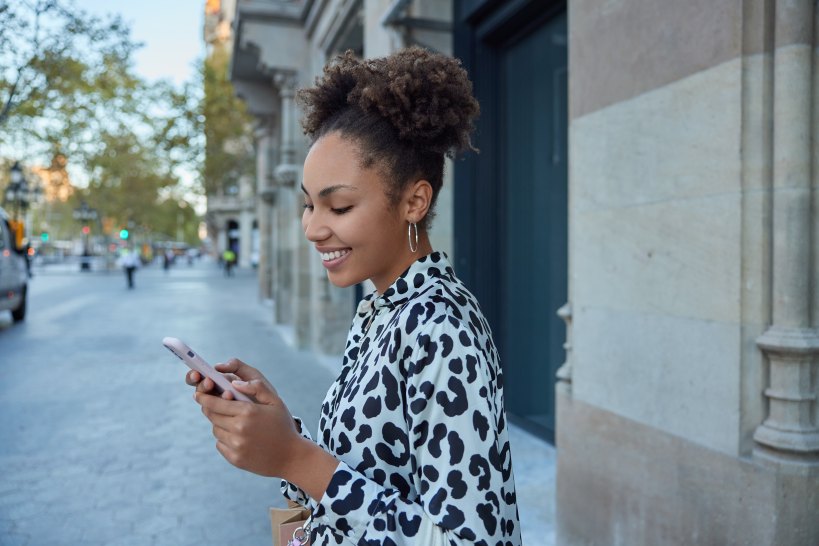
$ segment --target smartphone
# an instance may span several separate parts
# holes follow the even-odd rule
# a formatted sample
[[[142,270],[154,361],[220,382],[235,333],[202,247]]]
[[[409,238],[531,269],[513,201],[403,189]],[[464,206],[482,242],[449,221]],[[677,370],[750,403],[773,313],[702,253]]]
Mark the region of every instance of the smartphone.
[[[209,377],[216,384],[215,391],[218,395],[226,391],[230,391],[236,400],[253,402],[248,396],[236,390],[228,379],[222,373],[217,371],[187,345],[179,339],[172,337],[165,337],[162,341],[163,345],[187,365],[191,369],[198,372],[204,377]]]

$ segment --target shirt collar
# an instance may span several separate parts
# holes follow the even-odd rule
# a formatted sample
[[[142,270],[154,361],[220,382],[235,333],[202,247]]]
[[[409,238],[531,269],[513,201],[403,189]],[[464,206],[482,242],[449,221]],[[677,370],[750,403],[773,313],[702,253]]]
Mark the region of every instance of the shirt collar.
[[[374,292],[365,297],[359,306],[359,314],[367,314],[373,307],[377,311],[383,308],[396,309],[428,288],[429,282],[442,278],[454,278],[454,272],[448,257],[444,252],[435,251],[415,261],[380,295]]]

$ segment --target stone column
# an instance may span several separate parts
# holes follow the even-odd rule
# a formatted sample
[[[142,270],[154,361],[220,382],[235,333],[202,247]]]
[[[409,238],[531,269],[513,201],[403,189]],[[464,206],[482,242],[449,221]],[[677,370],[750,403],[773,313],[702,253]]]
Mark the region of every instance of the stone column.
[[[227,249],[228,245],[228,232],[225,215],[220,213],[217,217],[217,225],[218,233],[217,250],[218,254],[217,258],[222,256],[222,253]]]
[[[252,240],[252,226],[254,217],[253,204],[253,187],[255,182],[248,177],[244,176],[240,179],[238,200],[239,206],[239,226],[240,234],[239,267],[246,268],[251,267]]]
[[[383,25],[384,16],[393,8],[394,0],[364,0],[363,10],[364,20],[364,57],[378,57],[390,54],[404,45],[404,40],[400,33],[396,31],[394,27]]]
[[[275,74],[273,79],[280,96],[281,130],[280,162],[274,171],[279,193],[276,205],[278,255],[275,261],[279,280],[275,295],[276,318],[279,323],[292,324],[298,340],[298,330],[299,302],[298,273],[300,238],[299,218],[297,211],[300,190],[297,186],[299,169],[295,162],[296,155],[294,134],[296,117],[294,100],[296,81],[296,73],[282,71]]]
[[[294,99],[297,80],[296,74],[291,72],[280,72],[276,77],[276,84],[279,89],[281,100],[282,132],[281,163],[277,169],[277,177],[281,176],[291,189],[288,202],[282,204],[291,208],[288,214],[290,224],[288,234],[290,247],[293,251],[291,264],[293,287],[291,294],[291,312],[295,345],[300,348],[308,348],[310,344],[311,298],[310,247],[305,240],[301,226],[301,208],[302,198],[299,179],[302,167],[296,163],[297,152],[295,143],[297,127],[297,113]]]
[[[256,143],[256,193],[259,198],[256,201],[256,214],[258,229],[259,244],[258,269],[259,297],[264,300],[271,299],[273,295],[272,288],[274,283],[271,257],[272,245],[272,231],[271,221],[275,192],[273,184],[271,155],[272,147],[272,118],[262,118],[259,122],[254,132]]]
[[[816,243],[812,227],[812,137],[811,113],[814,94],[812,78],[814,31],[814,0],[781,0],[776,3],[774,69],[773,272],[772,326],[756,341],[770,361],[769,387],[764,391],[769,403],[768,417],[753,435],[760,454],[811,457],[819,457],[819,405],[817,401],[817,362],[819,358],[819,329],[812,326],[812,314],[819,311],[811,308],[811,295],[816,276],[811,259]]]

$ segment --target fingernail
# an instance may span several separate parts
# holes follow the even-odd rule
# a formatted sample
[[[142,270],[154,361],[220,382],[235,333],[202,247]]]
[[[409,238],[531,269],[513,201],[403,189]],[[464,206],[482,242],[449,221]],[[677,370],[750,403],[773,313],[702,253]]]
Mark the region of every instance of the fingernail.
[[[245,386],[249,383],[248,382],[240,380],[234,380],[231,382],[235,385],[240,386]]]

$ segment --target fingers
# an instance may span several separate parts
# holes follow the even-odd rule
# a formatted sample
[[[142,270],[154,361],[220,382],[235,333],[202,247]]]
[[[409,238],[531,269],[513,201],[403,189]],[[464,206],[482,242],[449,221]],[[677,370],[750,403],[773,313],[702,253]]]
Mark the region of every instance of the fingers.
[[[250,381],[256,379],[263,379],[264,377],[258,370],[236,358],[232,358],[224,363],[220,363],[215,366],[217,370],[223,373],[228,373],[235,374],[238,378],[246,381]]]
[[[221,441],[217,441],[216,448],[219,452],[227,461],[235,466],[238,466],[238,459],[234,451]]]
[[[235,439],[234,435],[227,430],[217,425],[212,425],[212,433],[215,439],[220,443],[227,447],[235,448]]]
[[[191,370],[185,375],[185,380],[188,385],[195,386],[201,381],[202,377],[197,371]]]
[[[258,403],[267,404],[274,404],[279,402],[280,398],[274,388],[266,380],[260,379],[255,379],[250,381],[233,381],[232,384],[238,391],[249,396]]]
[[[210,378],[204,377],[198,372],[193,370],[186,373],[185,380],[188,385],[195,386],[197,392],[206,393],[210,393],[215,389],[216,385]],[[233,399],[232,395],[229,399]]]
[[[248,403],[209,395],[204,393],[197,391],[193,396],[202,408],[203,412],[213,423],[213,416],[220,415],[230,417],[234,417],[241,414],[247,409],[244,407],[249,405]]]
[[[212,379],[206,377],[197,384],[196,393],[202,393],[206,394],[210,393],[214,390],[216,386]]]

